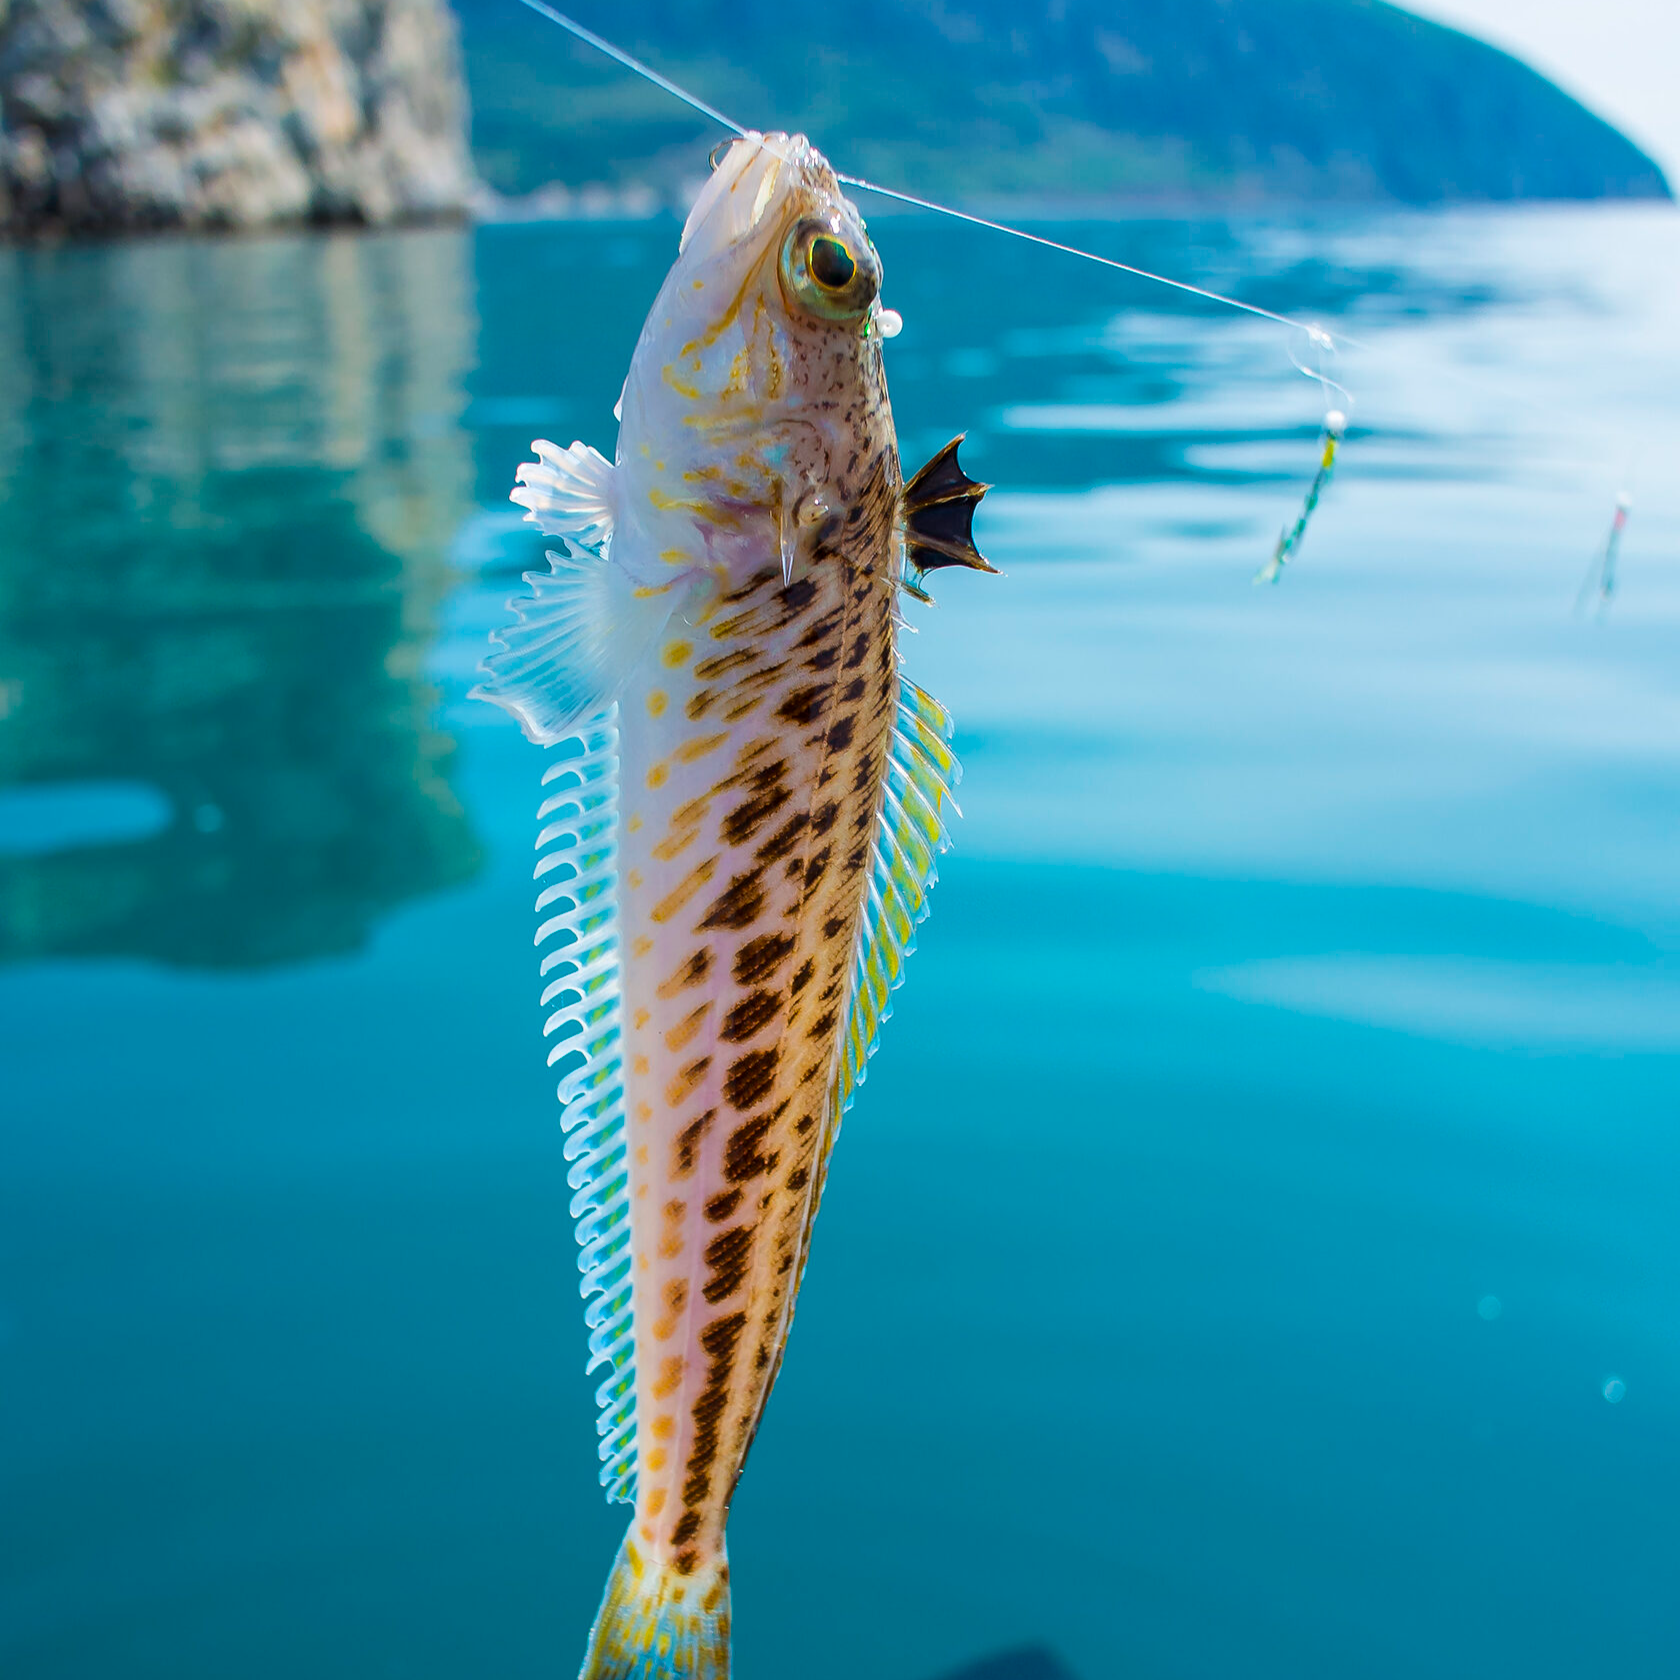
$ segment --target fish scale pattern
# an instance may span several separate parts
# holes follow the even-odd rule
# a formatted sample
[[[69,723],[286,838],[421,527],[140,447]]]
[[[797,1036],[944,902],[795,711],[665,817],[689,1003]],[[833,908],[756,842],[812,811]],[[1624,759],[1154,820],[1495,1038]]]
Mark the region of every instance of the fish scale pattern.
[[[541,920],[534,940],[542,956],[544,1036],[552,1041],[547,1064],[560,1069],[558,1088],[581,1273],[592,1372],[606,1365],[608,1373],[597,1389],[600,1478],[610,1502],[634,1503],[636,1480],[635,1347],[632,1293],[631,1225],[626,1130],[617,877],[618,737],[615,708],[609,708],[560,745],[542,777],[547,794],[538,812],[537,910]]]
[[[954,728],[945,707],[906,678],[902,681],[875,844],[864,933],[859,943],[852,1001],[842,1048],[835,1114],[844,1115],[866,1077],[867,1064],[891,1011],[891,992],[901,984],[907,959],[914,950],[918,927],[928,914],[931,890],[937,878],[936,857],[950,846],[946,815],[961,815],[951,791],[960,779],[961,768],[949,744]]]

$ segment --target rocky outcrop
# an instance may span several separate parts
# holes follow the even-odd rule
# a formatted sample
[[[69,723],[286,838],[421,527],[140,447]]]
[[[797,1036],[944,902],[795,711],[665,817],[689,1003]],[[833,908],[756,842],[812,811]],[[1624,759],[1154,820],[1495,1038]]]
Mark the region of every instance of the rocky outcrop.
[[[172,227],[238,228],[308,221],[382,223],[460,215],[467,208],[473,181],[467,141],[467,110],[455,22],[445,0],[0,0],[0,229],[14,236]]]

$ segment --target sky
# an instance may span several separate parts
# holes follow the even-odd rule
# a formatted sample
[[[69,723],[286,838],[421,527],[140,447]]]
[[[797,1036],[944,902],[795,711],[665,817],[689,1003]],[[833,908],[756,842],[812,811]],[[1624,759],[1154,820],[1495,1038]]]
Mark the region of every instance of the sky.
[[[1634,139],[1664,168],[1671,185],[1680,191],[1680,0],[1398,0],[1407,10],[1471,33],[1521,58]]]

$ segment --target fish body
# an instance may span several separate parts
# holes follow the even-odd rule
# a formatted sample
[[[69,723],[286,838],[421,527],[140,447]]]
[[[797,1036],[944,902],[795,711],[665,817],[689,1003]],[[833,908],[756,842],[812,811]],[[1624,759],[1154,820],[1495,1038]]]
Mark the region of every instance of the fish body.
[[[621,402],[617,459],[541,443],[514,494],[544,530],[567,539],[487,663],[485,695],[512,710],[535,740],[566,744],[549,767],[539,846],[539,933],[584,1267],[608,1493],[636,1507],[584,1660],[584,1680],[727,1675],[729,1604],[725,1527],[730,1500],[782,1356],[828,1158],[926,906],[957,772],[944,711],[900,673],[898,593],[938,564],[983,566],[968,527],[980,492],[944,450],[905,493],[883,370],[879,259],[824,159],[800,137],[750,135],[732,146],[699,199],[633,357]]]

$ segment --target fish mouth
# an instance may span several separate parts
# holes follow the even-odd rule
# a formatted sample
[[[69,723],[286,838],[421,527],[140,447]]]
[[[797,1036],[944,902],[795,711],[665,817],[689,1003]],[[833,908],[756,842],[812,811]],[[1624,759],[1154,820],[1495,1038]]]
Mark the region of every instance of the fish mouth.
[[[688,214],[679,249],[692,262],[703,262],[720,255],[768,228],[781,226],[791,200],[803,205],[837,192],[837,183],[827,162],[803,135],[751,131],[731,143]]]

